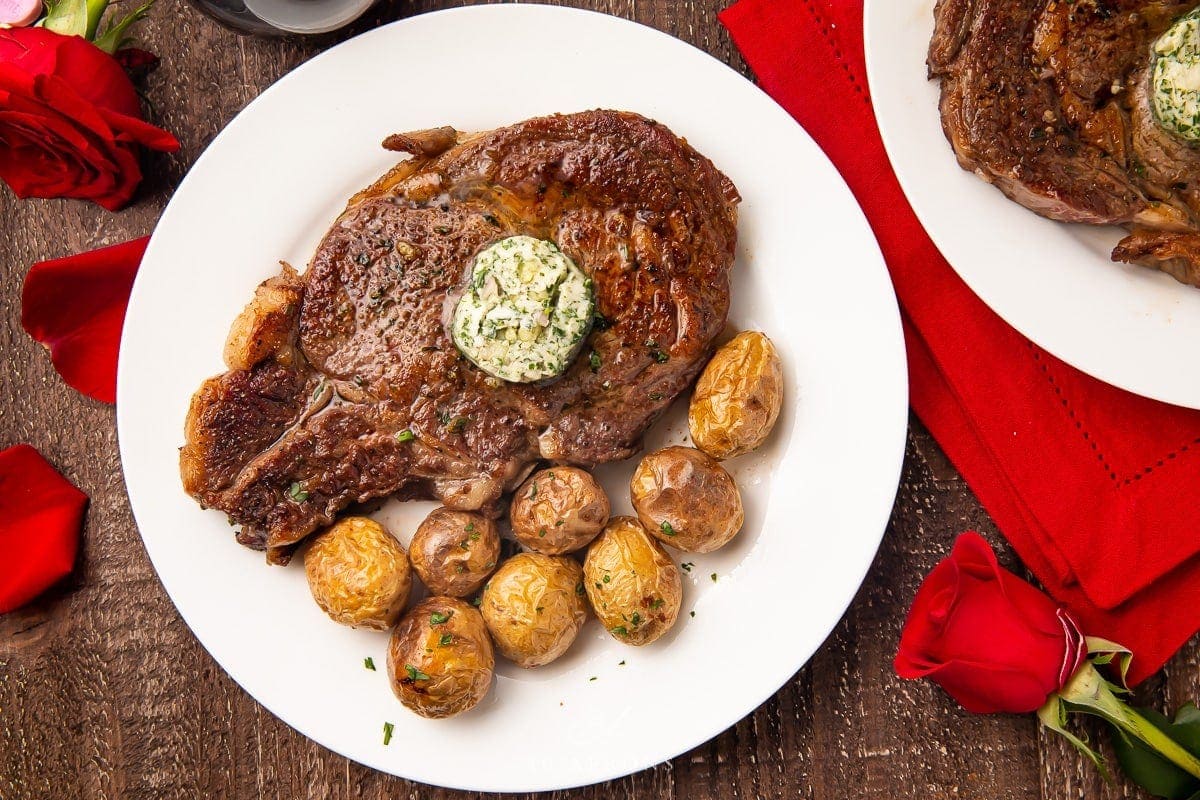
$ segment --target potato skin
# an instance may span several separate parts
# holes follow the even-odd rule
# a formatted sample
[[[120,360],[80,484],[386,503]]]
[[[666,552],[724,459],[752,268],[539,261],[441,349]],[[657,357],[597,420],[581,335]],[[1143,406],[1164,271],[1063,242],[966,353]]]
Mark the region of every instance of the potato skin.
[[[494,651],[481,616],[475,608],[456,598],[433,596],[419,603],[403,618],[393,632],[389,644],[387,662],[388,674],[393,692],[404,705],[424,717],[442,719],[473,708],[487,693],[492,682],[494,667]]]
[[[682,581],[679,569],[662,546],[648,534],[640,522],[632,517],[615,517],[589,548],[584,565],[585,588],[593,610],[611,636],[624,643],[637,646],[653,642],[669,630],[677,619],[682,599]]]
[[[562,655],[574,641],[586,618],[582,570],[579,563],[568,557],[527,552],[517,554],[503,563],[484,588],[480,608],[484,620],[498,650],[517,665],[527,668],[545,665]]]
[[[717,350],[698,380],[689,407],[689,428],[694,445],[712,457],[723,460],[747,453],[759,447],[770,434],[779,416],[783,398],[783,381],[781,360],[771,340],[759,331],[743,331]]]
[[[311,593],[319,606],[335,621],[349,626],[385,630],[391,627],[407,604],[411,588],[411,570],[405,551],[396,539],[376,521],[365,517],[348,517],[339,521],[313,539],[304,556],[305,571]]]
[[[536,472],[525,481],[515,494],[510,510],[510,521],[515,537],[527,548],[546,554],[559,555],[581,549],[597,536],[607,522],[611,511],[609,499],[590,473],[574,467],[554,467]]]
[[[452,510],[443,507],[434,510],[418,527],[409,545],[409,557],[417,574],[432,594],[462,598],[475,593],[495,568],[500,558],[500,539],[494,521],[476,513]]]
[[[638,465],[631,480],[631,500],[641,522],[649,533],[667,545],[687,552],[706,553],[722,547],[740,531],[744,521],[744,512],[740,494],[732,478],[715,459],[694,448],[675,446],[665,448],[645,456]]]

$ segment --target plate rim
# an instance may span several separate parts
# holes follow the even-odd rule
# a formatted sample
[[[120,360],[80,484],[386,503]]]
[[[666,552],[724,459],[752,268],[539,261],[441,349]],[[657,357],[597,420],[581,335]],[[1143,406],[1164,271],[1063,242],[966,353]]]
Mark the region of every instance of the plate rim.
[[[403,17],[356,35],[325,50],[281,76],[232,117],[193,163],[163,210],[146,251],[153,254],[158,228],[171,212],[177,196],[183,193],[197,168],[210,157],[216,143],[258,100],[285,84],[300,79],[310,67],[329,54],[362,38],[381,35],[386,31],[426,17],[532,13],[603,20],[648,31],[669,45],[683,45],[741,79],[747,91],[756,92],[793,126],[831,168],[857,213],[856,224],[867,237],[868,249],[875,254],[876,267],[881,271],[888,299],[888,338],[896,350],[898,383],[885,389],[893,394],[894,440],[890,443],[888,504],[879,514],[870,537],[864,535],[864,547],[869,544],[871,554],[856,572],[853,588],[846,587],[846,597],[833,604],[839,612],[824,629],[820,644],[800,663],[791,668],[783,681],[766,680],[751,705],[729,720],[722,719],[715,730],[703,729],[689,737],[679,737],[667,756],[642,757],[633,766],[622,764],[597,777],[591,775],[566,783],[527,782],[519,786],[498,786],[465,778],[458,783],[424,784],[465,791],[509,793],[562,790],[598,784],[644,771],[686,753],[721,734],[751,714],[783,688],[820,651],[857,596],[876,559],[900,488],[908,430],[908,370],[899,307],[882,252],[865,216],[840,174],[806,131],[754,83],[711,54],[664,31],[628,18],[587,9],[524,2],[454,7]],[[117,427],[123,477],[138,533],[160,584],[193,637],[231,680],[250,698],[290,728],[326,750],[377,771],[417,783],[425,782],[343,751],[298,722],[291,713],[263,701],[246,687],[195,629],[160,571],[149,544],[142,534],[140,515],[134,504],[126,436],[121,433],[136,426],[122,411],[122,397],[133,378],[120,366],[128,360],[118,360]],[[143,283],[140,272],[130,293],[130,308],[138,301]],[[126,351],[126,338],[122,337],[121,354]]]

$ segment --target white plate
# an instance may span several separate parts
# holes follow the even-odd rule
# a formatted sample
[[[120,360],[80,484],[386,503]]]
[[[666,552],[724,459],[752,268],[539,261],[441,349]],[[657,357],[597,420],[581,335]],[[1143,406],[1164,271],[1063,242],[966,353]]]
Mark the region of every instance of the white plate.
[[[895,495],[906,429],[906,374],[898,311],[882,259],[864,218],[835,170],[795,122],[750,83],[700,51],[652,29],[599,14],[539,6],[503,5],[422,15],[368,32],[312,60],[266,91],[225,129],[191,170],[162,217],[137,278],[125,325],[118,390],[119,440],[132,506],[150,558],[184,619],[222,667],[272,713],[317,742],[371,767],[427,783],[473,790],[544,790],[593,783],[657,764],[709,739],[763,703],[809,659],[841,616],[872,562]],[[640,650],[612,641],[593,620],[565,659],[533,672],[502,664],[498,681],[481,707],[452,720],[428,721],[409,713],[391,696],[384,673],[386,635],[342,628],[327,620],[310,599],[300,564],[277,569],[235,543],[223,514],[203,511],[181,491],[176,457],[189,396],[205,377],[222,370],[219,353],[230,321],[281,258],[301,265],[350,195],[384,172],[397,158],[378,146],[385,134],[449,123],[466,130],[485,129],[545,113],[597,107],[632,109],[665,122],[728,173],[744,194],[731,321],[770,332],[784,357],[788,403],[775,434],[763,451],[730,464],[745,494],[747,521],[743,534],[719,554],[692,557],[680,622],[666,639]],[[404,543],[431,503],[390,504],[381,513]],[[603,469],[616,511],[627,511],[628,462]],[[648,436],[649,446],[683,438],[681,408]],[[396,724],[390,747],[380,741],[384,721]],[[366,655],[382,670],[364,670]]]
[[[871,95],[884,143],[906,196],[934,242],[969,287],[1002,318],[1041,347],[1090,375],[1137,394],[1192,408],[1200,408],[1200,371],[1179,367],[1191,343],[1200,339],[1200,291],[1150,269],[1111,262],[1108,254],[1123,233],[1119,228],[1069,225],[1044,219],[1005,198],[1000,191],[960,168],[942,130],[938,110],[938,83],[926,79],[925,55],[933,29],[933,0],[867,0],[865,7],[866,56]]]

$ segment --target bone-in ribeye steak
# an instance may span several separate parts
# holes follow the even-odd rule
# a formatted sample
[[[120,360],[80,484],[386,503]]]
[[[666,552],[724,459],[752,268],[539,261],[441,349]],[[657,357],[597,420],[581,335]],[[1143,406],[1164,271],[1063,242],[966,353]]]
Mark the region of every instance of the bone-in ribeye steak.
[[[494,509],[540,459],[586,465],[622,459],[637,451],[643,432],[694,379],[726,322],[739,200],[735,187],[713,164],[662,125],[627,112],[597,111],[541,118],[473,136],[443,128],[389,137],[384,146],[412,155],[355,198],[329,230],[302,276],[288,269],[263,284],[233,327],[224,353],[230,370],[205,382],[192,397],[180,467],[185,489],[204,506],[221,510],[240,526],[239,541],[268,551],[269,560],[285,563],[294,544],[352,504],[384,496],[438,499],[454,509]],[[580,357],[557,379],[543,384],[511,384],[492,379],[461,356],[449,337],[444,320],[477,252],[496,241],[517,233],[552,240],[594,280],[599,315]]]
[[[941,79],[941,114],[944,129],[962,166],[995,185],[1009,197],[1044,216],[1063,221],[1123,225],[1132,231],[1113,251],[1113,258],[1162,270],[1187,283],[1200,286],[1200,152],[1160,128],[1151,113],[1149,76],[1153,42],[1175,19],[1199,4],[1192,0],[938,0],[928,62],[931,76]]]

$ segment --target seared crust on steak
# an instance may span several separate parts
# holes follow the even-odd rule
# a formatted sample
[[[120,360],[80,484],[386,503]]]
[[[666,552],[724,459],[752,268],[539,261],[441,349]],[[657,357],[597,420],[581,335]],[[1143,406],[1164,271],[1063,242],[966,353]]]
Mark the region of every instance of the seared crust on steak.
[[[1123,225],[1135,233],[1113,251],[1114,260],[1129,260],[1166,271],[1184,282],[1197,284],[1198,270],[1146,255],[1138,240],[1160,231],[1189,234],[1200,230],[1200,154],[1161,129],[1151,115],[1149,71],[1153,42],[1178,16],[1197,6],[1197,0],[939,0],[928,62],[931,77],[940,78],[942,125],[962,166],[997,186],[1010,198],[1044,216],[1061,221]]]
[[[696,377],[726,319],[736,235],[737,189],[712,164],[663,126],[631,113],[598,111],[536,119],[469,137],[447,128],[389,137],[386,145],[415,154],[354,198],[321,243],[303,276],[285,273],[264,283],[234,330],[272,332],[267,345],[236,348],[229,372],[206,381],[192,400],[180,462],[185,489],[203,505],[221,510],[242,527],[242,542],[270,549],[276,561],[285,560],[287,549],[351,504],[389,495],[436,498],[452,508],[496,510],[502,494],[516,486],[540,459],[587,465],[629,457],[640,447],[641,434]],[[552,240],[594,280],[601,320],[564,376],[542,384],[505,384],[478,370],[455,349],[444,323],[478,251],[515,233]],[[231,341],[259,341],[252,335],[231,335]],[[278,335],[281,314],[286,316],[286,335]]]

